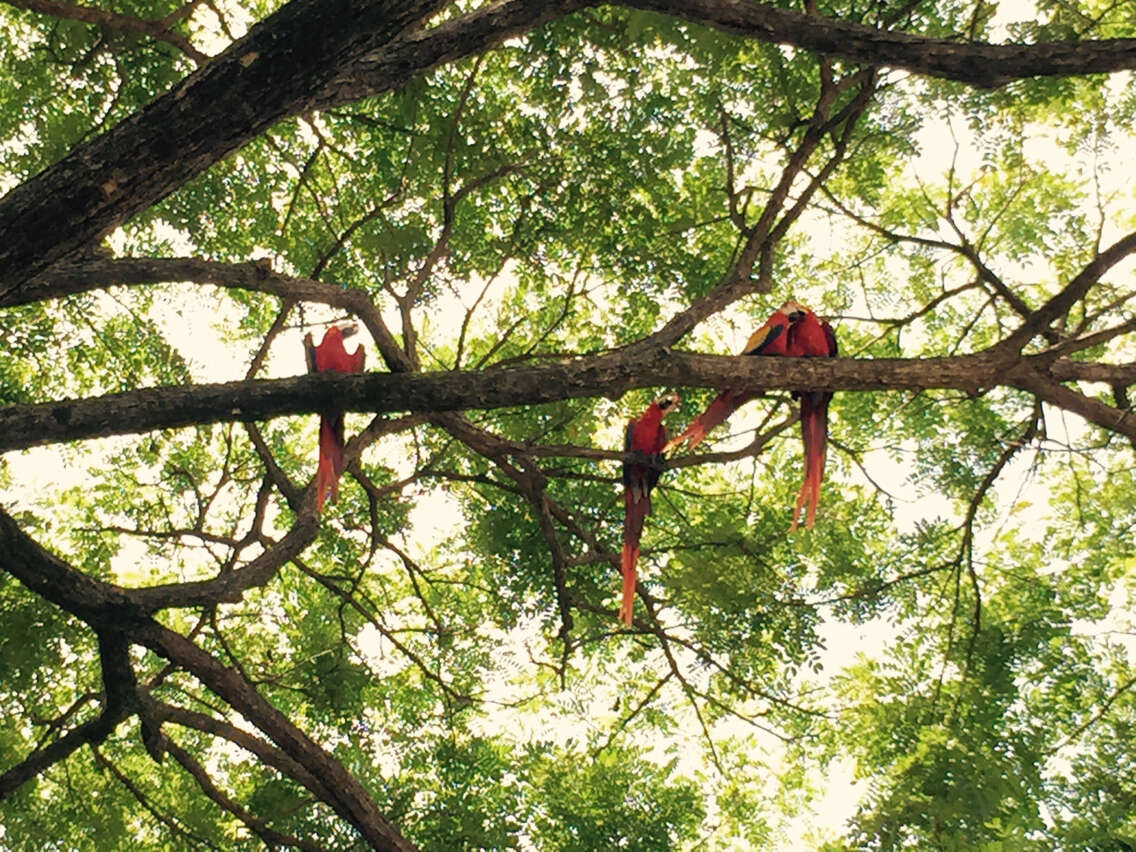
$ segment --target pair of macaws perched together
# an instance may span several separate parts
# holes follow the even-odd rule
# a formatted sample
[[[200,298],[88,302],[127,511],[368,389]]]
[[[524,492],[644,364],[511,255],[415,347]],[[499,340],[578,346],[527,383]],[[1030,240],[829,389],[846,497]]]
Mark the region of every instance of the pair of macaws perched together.
[[[725,390],[679,435],[668,443],[662,419],[679,405],[678,394],[668,394],[653,402],[639,418],[629,422],[625,434],[624,451],[640,453],[647,457],[644,462],[624,462],[622,471],[625,505],[624,537],[621,557],[622,587],[620,618],[627,627],[631,624],[639,544],[645,518],[651,511],[650,491],[659,480],[663,453],[687,442],[692,450],[709,432],[755,395],[745,391]],[[837,355],[837,344],[831,326],[801,304],[787,300],[750,338],[741,354],[794,357],[833,357]],[[801,422],[805,461],[804,480],[798,497],[790,530],[795,532],[802,506],[807,504],[806,528],[813,527],[825,462],[827,438],[827,410],[832,393],[819,391],[794,391],[801,402]]]

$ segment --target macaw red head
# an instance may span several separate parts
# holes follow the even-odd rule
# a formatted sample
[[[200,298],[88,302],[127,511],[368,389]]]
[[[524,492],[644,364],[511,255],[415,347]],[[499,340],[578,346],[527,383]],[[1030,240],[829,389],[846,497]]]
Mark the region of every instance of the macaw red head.
[[[779,310],[786,315],[790,323],[795,323],[801,320],[806,314],[811,312],[809,308],[795,301],[790,300],[783,303]]]
[[[663,417],[679,407],[681,400],[681,396],[675,392],[669,392],[655,400],[655,405],[659,407]]]

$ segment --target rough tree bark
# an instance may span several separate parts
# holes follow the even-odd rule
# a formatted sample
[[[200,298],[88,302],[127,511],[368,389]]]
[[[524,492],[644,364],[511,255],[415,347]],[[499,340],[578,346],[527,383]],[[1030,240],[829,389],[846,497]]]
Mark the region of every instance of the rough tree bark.
[[[259,380],[137,390],[97,398],[0,407],[0,451],[80,439],[215,422],[261,420],[283,415],[318,412],[333,402],[342,409],[380,413],[462,411],[599,396],[618,397],[630,389],[663,386],[734,388],[756,392],[784,388],[841,390],[956,389],[973,395],[1001,384],[1037,390],[1044,384],[1078,377],[1076,362],[1060,361],[1052,365],[1046,357],[1005,357],[990,350],[976,355],[921,359],[831,359],[739,358],[630,348],[612,354],[535,367],[476,371],[349,375],[304,375],[280,380]],[[1136,438],[1136,416],[1078,414],[1131,438]],[[1136,365],[1115,365],[1110,376],[1113,381],[1132,380]]]
[[[440,63],[479,53],[507,37],[595,3],[590,0],[552,3],[545,0],[519,0],[493,5],[430,30],[414,30],[445,0],[338,0],[331,4],[306,0],[293,0],[174,88],[137,113],[10,192],[0,203],[0,299],[11,299],[16,288],[57,261],[97,240],[178,188],[282,118],[387,91]],[[1136,67],[1136,39],[1029,45],[970,44],[883,31],[737,0],[642,0],[622,4],[651,10],[758,39],[797,46],[829,55],[935,75],[982,87],[1000,86],[1011,80],[1038,75],[1117,71]]]
[[[445,0],[332,0],[293,0],[167,93],[109,131],[76,148],[71,154],[11,191],[0,204],[0,294],[64,256],[94,242],[209,167],[282,118],[311,109],[311,96],[333,80],[342,65],[387,43],[443,6]]]
[[[623,4],[651,10],[752,38],[794,46],[820,54],[871,65],[903,69],[923,75],[958,81],[979,88],[997,88],[1015,80],[1037,76],[1100,73],[1136,68],[1136,39],[997,45],[942,38],[928,38],[902,32],[884,30],[742,0],[631,0]]]

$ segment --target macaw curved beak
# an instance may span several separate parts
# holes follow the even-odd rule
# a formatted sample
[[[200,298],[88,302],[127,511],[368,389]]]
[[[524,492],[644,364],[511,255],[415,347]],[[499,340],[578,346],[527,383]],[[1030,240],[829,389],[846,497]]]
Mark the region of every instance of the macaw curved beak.
[[[795,323],[803,318],[807,310],[807,308],[799,303],[790,300],[783,303],[780,309],[787,317],[790,323]]]
[[[675,408],[677,408],[681,401],[681,396],[676,393],[670,393],[658,399],[656,403],[660,409],[664,416]]]
[[[346,339],[354,335],[359,331],[357,323],[350,323],[338,327],[342,338]]]

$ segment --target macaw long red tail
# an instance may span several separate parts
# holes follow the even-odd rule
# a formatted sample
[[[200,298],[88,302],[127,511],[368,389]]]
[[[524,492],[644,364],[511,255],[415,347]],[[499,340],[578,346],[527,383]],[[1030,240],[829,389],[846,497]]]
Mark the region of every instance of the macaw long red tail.
[[[651,510],[650,496],[644,494],[636,500],[632,492],[625,493],[625,516],[623,544],[621,558],[621,567],[623,584],[619,619],[627,626],[631,625],[637,573],[637,562],[639,555],[639,543],[644,525],[644,520]]]
[[[798,518],[803,505],[807,505],[805,526],[809,529],[813,528],[825,466],[827,442],[827,410],[832,394],[825,392],[806,392],[801,394],[801,423],[805,462],[805,474],[794,512],[790,532],[795,531],[798,525]]]
[[[344,468],[344,418],[342,412],[331,416],[322,415],[320,421],[319,444],[319,458],[317,470],[317,513],[321,510],[327,496],[334,502],[338,496],[338,482]]]
[[[751,398],[751,394],[730,390],[726,390],[719,394],[711,403],[704,412],[692,421],[682,433],[670,441],[664,448],[664,452],[681,445],[684,441],[689,441],[688,450],[693,450],[713,428],[725,421],[730,415]]]

